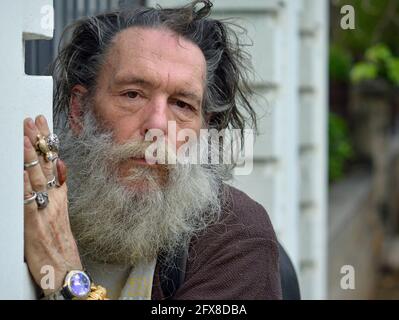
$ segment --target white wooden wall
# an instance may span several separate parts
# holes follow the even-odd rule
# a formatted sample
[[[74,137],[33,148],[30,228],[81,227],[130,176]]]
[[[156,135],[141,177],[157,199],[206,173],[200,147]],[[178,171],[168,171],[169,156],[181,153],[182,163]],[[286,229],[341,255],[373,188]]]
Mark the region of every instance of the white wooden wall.
[[[4,147],[0,155],[0,256],[0,299],[25,299],[34,297],[34,289],[31,283],[29,273],[24,262],[23,248],[23,118],[43,114],[51,121],[52,117],[52,79],[47,77],[29,77],[24,74],[24,40],[37,39],[48,39],[52,37],[53,29],[51,21],[43,20],[42,8],[47,5],[53,5],[51,0],[5,0],[1,1],[0,20],[0,83],[0,135],[3,140]],[[41,22],[46,22],[45,26],[50,28],[42,28]]]
[[[328,80],[328,31],[329,17],[328,12],[329,0],[302,0],[300,11],[300,24],[299,28],[300,44],[299,65],[300,63],[299,109],[300,143],[299,147],[300,161],[300,246],[299,250],[300,262],[300,283],[303,296],[310,299],[318,299],[327,298],[327,228],[327,125],[328,103],[327,96]]]
[[[260,97],[256,99],[255,104],[260,116],[260,135],[256,140],[254,156],[254,168],[251,175],[235,177],[233,184],[247,193],[266,208],[271,218],[279,239],[285,247],[294,263],[299,275],[302,297],[309,299],[321,299],[326,298],[326,173],[326,139],[327,91],[328,0],[214,0],[213,16],[218,18],[235,17],[241,26],[247,28],[249,36],[255,44],[250,50],[257,75],[252,85]],[[185,4],[186,0],[152,0],[147,2],[151,6],[158,3],[165,7],[170,5]]]

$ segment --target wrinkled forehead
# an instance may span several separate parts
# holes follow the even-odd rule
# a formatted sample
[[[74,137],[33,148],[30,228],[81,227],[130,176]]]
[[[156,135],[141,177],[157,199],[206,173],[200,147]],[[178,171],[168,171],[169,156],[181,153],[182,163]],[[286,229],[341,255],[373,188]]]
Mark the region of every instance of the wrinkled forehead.
[[[141,75],[145,74],[159,81],[163,77],[167,77],[169,81],[185,82],[203,91],[206,79],[206,60],[200,48],[195,44],[182,36],[164,28],[154,28],[132,27],[118,33],[108,51],[107,60],[107,66],[110,70],[113,77],[119,77],[122,75],[126,75],[130,72]]]

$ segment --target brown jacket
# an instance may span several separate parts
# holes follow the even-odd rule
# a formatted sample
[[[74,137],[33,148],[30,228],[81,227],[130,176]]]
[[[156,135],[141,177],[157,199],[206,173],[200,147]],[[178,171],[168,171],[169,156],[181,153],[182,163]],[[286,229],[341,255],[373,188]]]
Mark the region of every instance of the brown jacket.
[[[176,292],[173,299],[186,300],[238,300],[261,299],[282,299],[279,269],[279,256],[276,236],[267,213],[263,207],[244,193],[232,187],[227,186],[226,190],[222,216],[218,223],[214,224],[199,236],[192,240],[189,249],[184,282]],[[152,300],[161,300],[165,298],[160,285],[160,267],[157,263],[154,276],[152,295]]]

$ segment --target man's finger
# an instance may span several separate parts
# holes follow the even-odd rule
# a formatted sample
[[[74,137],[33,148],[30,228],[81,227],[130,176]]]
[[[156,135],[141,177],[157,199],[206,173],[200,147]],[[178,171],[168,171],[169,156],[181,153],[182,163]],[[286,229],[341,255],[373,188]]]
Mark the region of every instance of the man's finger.
[[[47,188],[47,181],[42,170],[41,166],[39,165],[34,165],[26,169],[29,175],[29,179],[31,186],[32,190],[37,192],[40,191],[45,191]],[[24,139],[24,164],[31,164],[38,160],[38,157],[35,150],[32,145],[29,138],[25,136]]]
[[[44,131],[43,133],[39,130],[36,124],[31,118],[27,118],[24,122],[24,135],[28,137],[31,143],[35,150],[36,141],[37,143],[38,139],[38,135],[47,136],[48,134],[45,135],[44,132],[46,132],[45,126],[41,124],[42,127]],[[52,179],[53,177],[53,166],[51,162],[46,162],[43,155],[39,157],[40,165],[42,167],[44,174],[48,181]],[[37,122],[41,122],[39,121],[37,120]],[[47,129],[48,131],[48,127],[47,125]]]
[[[42,135],[46,137],[50,134],[50,130],[48,126],[48,124],[46,118],[42,115],[38,115],[40,116],[36,117],[35,122],[37,128]]]
[[[33,196],[33,192],[32,187],[30,181],[28,172],[25,169],[24,171],[24,200],[26,200],[32,197]],[[37,208],[37,206],[36,201],[30,201],[30,203],[26,204],[24,204],[24,207],[25,213],[29,213],[30,214],[36,212]]]

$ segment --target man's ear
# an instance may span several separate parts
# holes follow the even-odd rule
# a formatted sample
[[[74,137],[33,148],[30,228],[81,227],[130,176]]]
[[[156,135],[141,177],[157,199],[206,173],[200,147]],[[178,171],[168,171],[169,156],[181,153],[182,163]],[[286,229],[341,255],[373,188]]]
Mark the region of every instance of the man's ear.
[[[70,126],[74,133],[76,134],[80,133],[83,127],[82,128],[84,97],[88,91],[86,88],[81,85],[75,85],[72,89],[71,93],[70,102],[70,107],[69,118]]]

